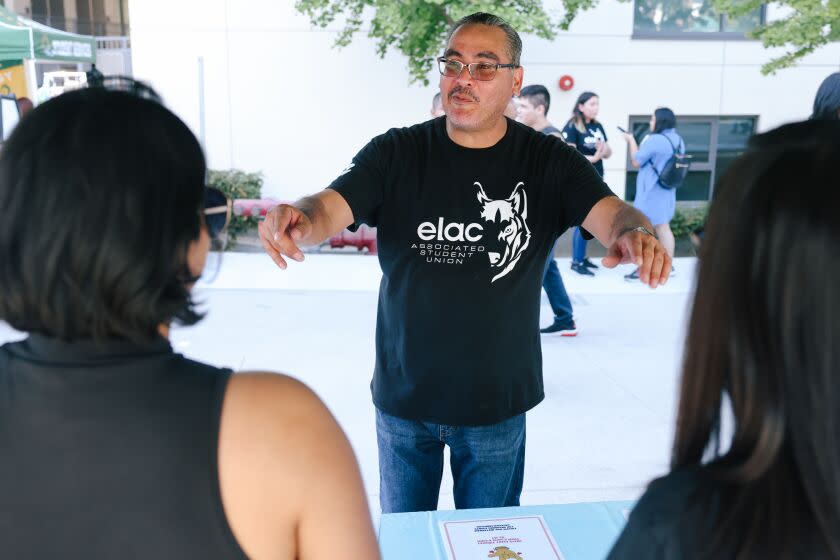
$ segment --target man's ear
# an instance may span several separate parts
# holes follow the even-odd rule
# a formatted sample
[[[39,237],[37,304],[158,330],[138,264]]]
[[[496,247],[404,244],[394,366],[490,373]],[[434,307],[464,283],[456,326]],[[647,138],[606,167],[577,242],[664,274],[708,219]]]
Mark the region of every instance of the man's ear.
[[[524,76],[524,70],[521,66],[514,69],[513,76],[513,85],[512,96],[519,96],[522,87]]]

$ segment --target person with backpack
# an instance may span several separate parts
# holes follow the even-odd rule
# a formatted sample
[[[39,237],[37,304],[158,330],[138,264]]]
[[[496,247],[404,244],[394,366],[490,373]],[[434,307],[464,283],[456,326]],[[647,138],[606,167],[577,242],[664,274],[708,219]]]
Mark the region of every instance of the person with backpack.
[[[685,143],[676,131],[676,116],[670,108],[660,108],[655,111],[650,120],[650,134],[645,137],[639,146],[631,133],[625,131],[624,136],[628,144],[631,164],[639,170],[637,178],[634,206],[644,214],[654,226],[657,236],[669,255],[674,258],[675,240],[669,224],[674,215],[676,204],[676,189],[685,177],[689,166],[685,160]],[[639,281],[639,268],[624,277],[629,281]]]

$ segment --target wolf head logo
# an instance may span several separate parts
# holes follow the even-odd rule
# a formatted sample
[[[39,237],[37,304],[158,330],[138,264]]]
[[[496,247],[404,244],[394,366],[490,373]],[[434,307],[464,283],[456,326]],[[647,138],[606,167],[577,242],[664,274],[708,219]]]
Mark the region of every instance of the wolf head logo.
[[[491,200],[486,194],[481,184],[475,181],[478,191],[477,199],[481,204],[481,217],[487,222],[495,224],[499,228],[499,232],[496,240],[499,242],[498,251],[488,251],[491,268],[494,272],[498,271],[492,279],[491,283],[509,273],[513,269],[528,246],[531,236],[526,220],[527,216],[527,199],[522,182],[518,183],[509,197],[505,199]]]

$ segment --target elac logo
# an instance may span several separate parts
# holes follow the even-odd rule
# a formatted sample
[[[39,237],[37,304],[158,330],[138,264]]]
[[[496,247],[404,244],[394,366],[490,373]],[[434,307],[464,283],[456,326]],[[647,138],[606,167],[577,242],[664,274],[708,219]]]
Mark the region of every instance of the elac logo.
[[[418,227],[417,232],[419,238],[425,241],[436,241],[464,242],[466,241],[473,242],[481,241],[483,229],[481,225],[477,223],[467,224],[455,222],[446,224],[443,217],[439,217],[437,224],[430,222],[424,222]]]
[[[488,227],[498,229],[499,233],[492,242],[498,246],[498,251],[487,251],[491,269],[498,272],[493,278],[491,283],[508,274],[516,265],[529,244],[531,233],[526,222],[527,214],[527,198],[522,182],[518,183],[514,190],[507,199],[490,200],[479,181],[473,184],[478,187],[477,199],[481,205],[480,216]],[[441,217],[435,222],[428,221],[420,224],[417,229],[417,236],[424,241],[439,241],[476,243],[484,238],[485,226],[479,223],[446,222],[445,218]]]
[[[527,197],[522,182],[518,183],[509,197],[505,199],[492,200],[486,194],[480,183],[476,182],[478,189],[478,199],[481,204],[481,215],[484,220],[498,225],[500,230],[497,239],[500,251],[488,251],[488,256],[492,270],[501,270],[493,278],[491,283],[508,274],[516,265],[529,244],[531,233],[526,221],[527,217]]]

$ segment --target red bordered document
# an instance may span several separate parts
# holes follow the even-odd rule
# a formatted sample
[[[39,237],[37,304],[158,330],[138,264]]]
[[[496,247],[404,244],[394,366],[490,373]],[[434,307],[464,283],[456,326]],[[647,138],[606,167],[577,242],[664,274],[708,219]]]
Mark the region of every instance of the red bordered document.
[[[504,560],[563,560],[563,557],[542,515],[491,519],[459,521],[441,521],[440,526],[445,549],[449,560],[473,560],[481,558]]]

